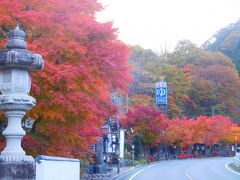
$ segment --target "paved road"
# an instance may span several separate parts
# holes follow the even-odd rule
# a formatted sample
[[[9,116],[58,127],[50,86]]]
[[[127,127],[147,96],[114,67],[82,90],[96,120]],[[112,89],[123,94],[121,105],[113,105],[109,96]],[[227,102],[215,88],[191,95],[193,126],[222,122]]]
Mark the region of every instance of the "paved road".
[[[226,168],[227,163],[232,161],[232,158],[207,158],[205,159],[196,159],[182,160],[178,160],[163,162],[146,166],[138,167],[133,170],[118,177],[114,180],[240,180],[240,175],[233,172]]]

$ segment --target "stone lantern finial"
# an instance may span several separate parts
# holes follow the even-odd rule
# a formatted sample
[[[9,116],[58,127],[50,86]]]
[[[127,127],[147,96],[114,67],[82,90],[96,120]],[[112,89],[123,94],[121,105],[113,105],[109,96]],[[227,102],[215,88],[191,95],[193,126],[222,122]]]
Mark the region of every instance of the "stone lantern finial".
[[[20,29],[18,25],[17,25],[15,29],[10,31],[8,38],[7,49],[3,51],[0,51],[0,71],[7,68],[18,68],[25,69],[31,72],[34,71],[38,71],[44,68],[44,62],[41,55],[36,53],[30,52],[32,51],[27,50],[27,44],[25,40],[26,38],[26,33],[22,30]],[[1,79],[0,81],[0,89],[1,87]]]
[[[8,38],[9,36],[9,38],[7,46],[8,49],[26,49],[27,47],[26,40],[25,42],[26,37],[26,33],[22,30],[20,29],[18,25],[17,25],[15,29],[10,31]]]

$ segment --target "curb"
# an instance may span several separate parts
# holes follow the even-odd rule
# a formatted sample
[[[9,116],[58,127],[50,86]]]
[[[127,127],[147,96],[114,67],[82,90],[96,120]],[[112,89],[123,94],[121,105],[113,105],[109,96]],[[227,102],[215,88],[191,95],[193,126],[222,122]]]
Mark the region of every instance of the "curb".
[[[232,162],[227,162],[225,165],[226,169],[227,169],[232,172],[238,175],[240,175],[240,173],[230,167],[229,164]]]

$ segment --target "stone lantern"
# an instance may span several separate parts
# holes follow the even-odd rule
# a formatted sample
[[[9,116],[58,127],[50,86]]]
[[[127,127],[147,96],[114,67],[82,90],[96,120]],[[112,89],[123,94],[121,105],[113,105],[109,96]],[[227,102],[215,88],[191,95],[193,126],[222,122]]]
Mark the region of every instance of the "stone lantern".
[[[30,110],[36,104],[36,100],[32,97],[28,95],[30,91],[31,85],[31,81],[29,73],[33,71],[38,71],[42,69],[44,65],[44,61],[40,55],[27,50],[27,45],[25,39],[27,34],[17,26],[14,30],[10,31],[8,40],[7,49],[3,51],[0,51],[0,89],[1,93],[0,98],[0,111],[4,111],[8,121],[8,127],[2,132],[6,139],[6,145],[5,149],[1,152],[0,157],[0,180],[33,180],[35,175],[35,162],[33,157],[27,156],[25,152],[21,146],[21,141],[25,133],[21,126],[21,121],[26,112]]]

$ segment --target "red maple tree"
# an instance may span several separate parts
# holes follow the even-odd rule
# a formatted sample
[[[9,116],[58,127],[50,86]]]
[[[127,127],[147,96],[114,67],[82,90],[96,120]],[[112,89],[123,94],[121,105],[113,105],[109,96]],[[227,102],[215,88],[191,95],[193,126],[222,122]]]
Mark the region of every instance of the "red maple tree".
[[[156,108],[139,105],[127,112],[126,117],[126,118],[121,120],[121,124],[126,128],[132,128],[135,134],[139,136],[143,143],[143,144],[145,151],[149,149],[151,147],[155,147],[159,145],[163,140],[164,142],[164,133],[165,133],[168,126],[168,120],[167,116],[157,110]]]
[[[102,6],[95,0],[16,0],[2,0],[0,3],[0,31],[1,47],[4,48],[6,43],[6,32],[11,29],[17,24],[27,32],[28,49],[39,53],[45,58],[45,67],[43,71],[32,74],[32,88],[31,95],[36,98],[38,103],[27,116],[32,117],[35,121],[33,128],[29,135],[24,138],[23,144],[30,154],[35,155],[40,154],[55,155],[73,157],[82,157],[89,153],[89,148],[90,144],[94,143],[96,136],[100,134],[99,130],[106,118],[112,114],[114,109],[110,103],[110,97],[109,92],[113,90],[119,89],[123,92],[127,90],[127,85],[130,80],[129,71],[129,67],[127,63],[128,53],[128,47],[117,39],[117,30],[112,27],[112,23],[100,23],[96,21],[95,13],[102,10]]]

